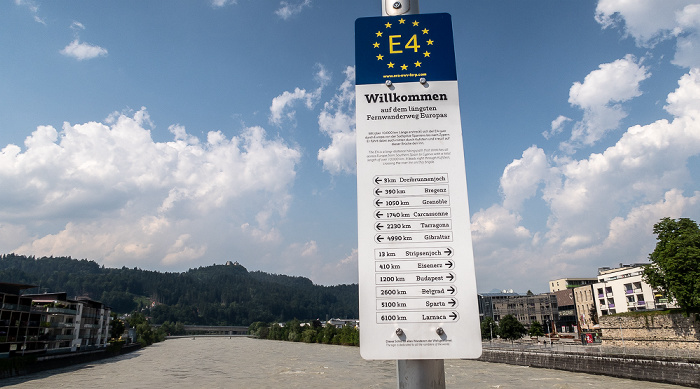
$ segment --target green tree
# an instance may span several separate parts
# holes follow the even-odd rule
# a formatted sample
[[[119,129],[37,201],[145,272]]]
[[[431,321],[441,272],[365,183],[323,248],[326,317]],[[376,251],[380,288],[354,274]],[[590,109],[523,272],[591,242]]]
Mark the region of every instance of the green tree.
[[[481,335],[482,339],[486,339],[488,340],[497,337],[498,333],[498,326],[492,318],[488,317],[483,320],[480,325],[481,331]]]
[[[686,313],[700,313],[700,229],[695,221],[687,218],[681,218],[677,220],[666,217],[654,225],[653,233],[658,237],[655,249],[648,257],[652,263],[644,268],[644,278],[652,287],[662,291]]]
[[[111,320],[110,339],[119,339],[125,331],[125,325],[124,321],[118,318],[116,312],[111,312],[112,322]]]
[[[533,321],[530,325],[529,331],[528,332],[530,336],[544,336],[544,331],[542,325],[537,321]]]
[[[501,319],[499,323],[499,334],[502,338],[507,339],[512,341],[522,338],[523,335],[527,333],[527,331],[523,325],[512,315],[507,315]]]

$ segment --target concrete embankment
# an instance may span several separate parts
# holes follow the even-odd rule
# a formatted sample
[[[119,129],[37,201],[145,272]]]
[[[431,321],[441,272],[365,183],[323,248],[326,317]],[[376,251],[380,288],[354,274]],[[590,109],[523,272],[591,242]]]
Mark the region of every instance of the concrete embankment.
[[[141,348],[137,343],[132,345],[123,347],[116,351],[103,349],[99,350],[78,352],[52,355],[43,355],[32,357],[25,357],[13,358],[0,361],[0,379],[31,374],[42,371],[60,368],[83,363],[87,363],[128,353],[135,351]]]
[[[535,367],[610,376],[630,379],[665,383],[700,388],[700,365],[698,361],[682,360],[662,360],[650,358],[611,355],[599,356],[574,353],[553,353],[507,350],[484,349],[480,361]]]

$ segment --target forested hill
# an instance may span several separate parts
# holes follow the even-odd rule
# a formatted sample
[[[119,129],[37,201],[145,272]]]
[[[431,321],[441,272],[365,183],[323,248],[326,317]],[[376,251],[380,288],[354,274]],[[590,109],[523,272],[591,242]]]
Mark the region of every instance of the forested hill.
[[[152,318],[152,322],[157,324],[166,321],[208,325],[248,325],[254,321],[273,322],[285,322],[293,319],[358,318],[358,285],[325,286],[315,285],[307,278],[247,271],[242,265],[215,265],[193,269],[180,273],[164,273],[124,267],[120,269],[106,268],[93,261],[73,259],[69,257],[45,257],[39,258],[9,254],[0,256],[0,282],[20,283],[39,286],[24,293],[55,292],[66,292],[69,297],[84,296],[103,302],[120,314],[140,310]]]

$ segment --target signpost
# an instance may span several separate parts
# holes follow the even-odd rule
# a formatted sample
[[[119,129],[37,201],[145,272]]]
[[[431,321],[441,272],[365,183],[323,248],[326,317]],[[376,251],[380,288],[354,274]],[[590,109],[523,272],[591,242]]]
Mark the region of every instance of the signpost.
[[[426,362],[430,369],[442,371],[442,385],[429,387],[444,387],[444,359],[461,358],[476,358],[482,354],[469,216],[459,102],[451,18],[450,14],[424,14],[389,12],[385,1],[385,14],[398,16],[361,18],[356,21],[356,98],[358,209],[358,251],[360,294],[360,354],[366,359],[399,359],[399,377],[424,374],[425,370],[402,369],[403,365],[414,360]],[[417,1],[388,1],[400,10],[409,3],[417,13]],[[440,380],[439,374],[429,374],[425,382]]]

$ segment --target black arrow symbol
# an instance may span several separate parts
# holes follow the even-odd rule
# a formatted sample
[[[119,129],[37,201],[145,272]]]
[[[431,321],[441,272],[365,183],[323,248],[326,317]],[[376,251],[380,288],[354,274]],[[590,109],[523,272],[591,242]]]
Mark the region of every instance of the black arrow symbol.
[[[377,218],[381,218],[384,214],[381,213],[381,211],[377,211],[377,213],[375,213],[375,217]]]
[[[381,223],[377,223],[376,225],[376,229],[379,230],[380,230],[384,227]]]
[[[374,192],[375,194],[375,195],[379,196],[381,192],[381,189],[380,188],[376,188]]]
[[[455,286],[449,286],[451,287],[447,290],[451,293],[449,294],[455,294],[456,290],[454,287]]]
[[[458,316],[457,315],[455,312],[453,312],[448,316],[450,317],[454,320],[453,321],[457,319]]]
[[[449,268],[451,269],[454,265],[452,261],[448,261],[445,265]]]
[[[379,199],[378,198],[375,202],[376,207],[377,206],[381,206],[384,202]]]
[[[450,256],[451,256],[453,251],[452,250],[452,249],[448,247],[448,249],[447,247],[445,251],[449,257]]]
[[[453,308],[455,306],[457,302],[456,300],[452,298],[449,302]]]
[[[377,184],[380,184],[382,180],[381,179],[380,177],[376,177],[374,181],[376,185]]]
[[[378,235],[376,238],[377,241],[380,242],[384,239],[381,235]]]
[[[452,273],[449,273],[449,274],[446,278],[451,281],[453,281],[455,277]]]

